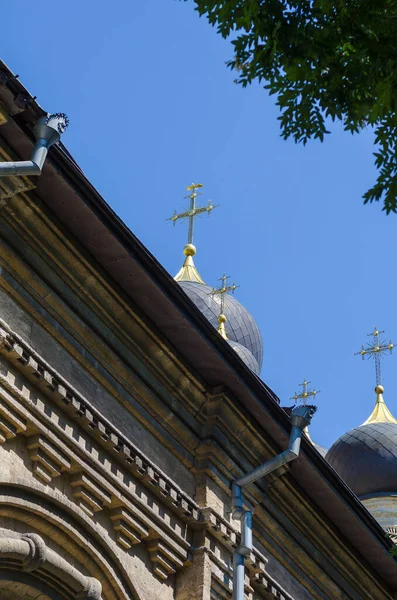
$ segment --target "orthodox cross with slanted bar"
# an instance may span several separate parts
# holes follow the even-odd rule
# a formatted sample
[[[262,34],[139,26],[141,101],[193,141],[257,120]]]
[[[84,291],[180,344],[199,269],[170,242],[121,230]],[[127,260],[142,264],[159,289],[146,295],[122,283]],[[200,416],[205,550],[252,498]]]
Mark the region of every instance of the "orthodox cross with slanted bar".
[[[229,286],[227,284],[227,279],[230,279],[230,276],[228,276],[224,273],[222,277],[217,280],[222,281],[222,285],[218,289],[214,288],[211,293],[213,295],[219,295],[221,304],[221,314],[225,313],[224,312],[224,308],[225,294],[229,292],[234,293],[235,289],[240,286],[235,285],[235,283]]]
[[[320,390],[317,391],[315,388],[312,390],[308,389],[308,385],[312,382],[304,380],[300,385],[299,383],[299,387],[302,387],[302,391],[299,395],[295,391],[295,395],[289,399],[293,399],[297,402],[301,400],[302,404],[306,404],[308,398],[311,397],[315,397],[319,392],[320,394]]]
[[[385,352],[389,351],[391,355],[394,345],[391,340],[387,343],[384,339],[381,343],[378,336],[384,333],[384,331],[380,331],[374,326],[374,331],[366,335],[369,337],[373,336],[373,340],[372,344],[368,343],[366,346],[362,345],[362,349],[354,355],[361,355],[364,361],[365,356],[369,358],[373,357],[375,362],[376,381],[376,385],[381,385],[382,382],[381,377],[381,368],[380,361],[381,357]]]
[[[196,197],[201,194],[195,190],[203,187],[202,183],[195,184],[193,183],[186,188],[189,193],[185,198],[190,198],[190,205],[188,210],[178,214],[175,209],[174,215],[165,220],[172,221],[175,226],[177,220],[182,219],[189,219],[188,236],[188,244],[193,244],[194,222],[195,217],[203,213],[207,212],[209,215],[213,209],[220,205],[213,205],[211,200],[209,200],[208,205],[204,207],[196,207]]]

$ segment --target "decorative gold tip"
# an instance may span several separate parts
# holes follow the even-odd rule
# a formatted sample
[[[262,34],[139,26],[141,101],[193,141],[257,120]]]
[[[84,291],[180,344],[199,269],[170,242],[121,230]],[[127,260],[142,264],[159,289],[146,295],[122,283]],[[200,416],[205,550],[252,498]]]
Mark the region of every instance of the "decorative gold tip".
[[[186,281],[193,282],[205,285],[205,283],[199,274],[194,264],[193,257],[196,253],[196,247],[192,244],[188,243],[184,248],[184,254],[186,257],[182,267],[174,278],[175,281]]]
[[[183,251],[185,256],[194,256],[196,253],[196,247],[192,244],[187,244],[184,248],[184,250]]]
[[[226,332],[225,325],[225,324],[227,320],[226,316],[222,313],[218,316],[218,322],[219,324],[218,331],[222,337],[226,340],[228,339]]]
[[[373,423],[397,423],[397,421],[387,407],[385,402],[383,396],[384,389],[382,385],[377,385],[375,388],[375,392],[377,395],[376,401],[374,409],[369,417],[362,425]]]

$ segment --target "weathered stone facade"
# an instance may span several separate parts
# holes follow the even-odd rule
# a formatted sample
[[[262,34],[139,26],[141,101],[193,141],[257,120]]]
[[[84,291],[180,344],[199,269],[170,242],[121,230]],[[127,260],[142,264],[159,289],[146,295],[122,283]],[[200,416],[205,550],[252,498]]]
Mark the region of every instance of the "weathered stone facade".
[[[86,192],[67,172],[73,168],[60,150],[55,148],[39,181],[25,180],[22,187],[3,179],[3,200],[0,216],[0,600],[27,598],[34,600],[60,599],[229,600],[233,584],[231,556],[239,538],[238,525],[229,518],[231,480],[279,452],[288,436],[288,416],[279,408],[276,397],[244,367],[222,339],[211,339],[211,331],[192,305],[181,306],[182,292],[140,245],[121,230],[117,246],[115,233],[88,201],[74,208]],[[397,567],[390,555],[381,529],[307,441],[303,440],[302,457],[276,480],[261,481],[246,490],[247,504],[254,507],[254,552],[246,560],[246,600],[374,599],[389,600],[396,597]],[[39,110],[30,108],[23,125],[13,117],[10,87],[0,85],[2,157],[15,156],[30,145],[27,132]],[[181,351],[184,339],[194,335],[196,340]]]

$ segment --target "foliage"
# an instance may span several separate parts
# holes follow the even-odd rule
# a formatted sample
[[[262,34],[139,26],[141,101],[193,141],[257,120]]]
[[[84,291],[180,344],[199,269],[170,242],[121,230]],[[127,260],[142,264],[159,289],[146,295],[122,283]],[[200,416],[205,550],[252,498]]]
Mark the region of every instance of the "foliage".
[[[342,121],[346,131],[356,133],[369,126],[373,127],[378,150],[375,155],[378,178],[375,184],[364,196],[364,203],[383,200],[385,212],[397,212],[397,76],[397,0],[194,0],[199,13],[206,16],[224,38],[231,37],[235,56],[227,64],[238,73],[236,82],[245,86],[254,81],[262,82],[271,94],[276,94],[281,113],[280,120],[282,136],[305,144],[311,138],[325,139],[329,119]]]

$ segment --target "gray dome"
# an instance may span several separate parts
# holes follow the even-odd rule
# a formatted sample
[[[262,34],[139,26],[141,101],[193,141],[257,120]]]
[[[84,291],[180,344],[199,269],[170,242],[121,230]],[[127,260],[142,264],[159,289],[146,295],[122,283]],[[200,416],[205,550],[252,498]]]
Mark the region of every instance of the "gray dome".
[[[388,422],[372,422],[351,430],[336,441],[326,455],[326,459],[358,497],[385,492],[397,492],[397,424]]]
[[[246,365],[257,375],[261,372],[258,364],[255,358],[248,348],[232,340],[227,340],[229,344],[234,350]]]
[[[263,357],[263,349],[262,338],[258,327],[253,317],[235,297],[225,293],[225,300],[224,313],[227,318],[226,327],[226,332],[229,340],[237,342],[249,350],[253,355],[258,365],[259,371],[262,365]],[[211,294],[213,288],[209,286],[194,282],[188,281],[177,281],[183,290],[214,327],[218,328],[218,317],[220,313],[220,301],[218,297]]]

